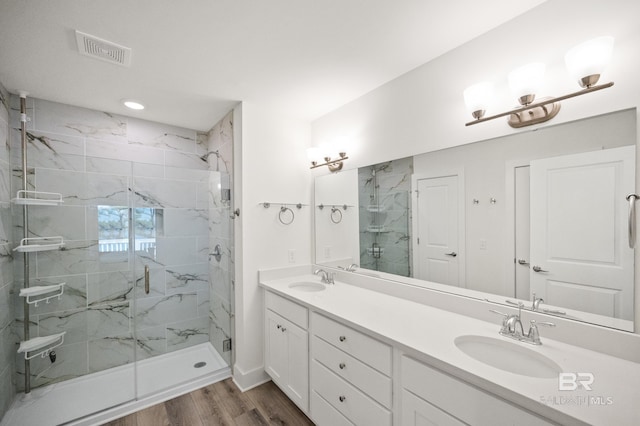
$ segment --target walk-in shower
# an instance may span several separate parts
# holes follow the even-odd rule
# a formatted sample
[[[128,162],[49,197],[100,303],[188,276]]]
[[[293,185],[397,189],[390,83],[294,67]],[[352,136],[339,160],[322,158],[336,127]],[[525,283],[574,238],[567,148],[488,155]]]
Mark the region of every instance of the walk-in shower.
[[[405,276],[411,276],[410,211],[410,178],[413,166],[411,157],[359,168],[358,177],[360,258],[360,267]]]
[[[11,184],[14,238],[13,262],[1,266],[13,269],[13,318],[11,327],[15,345],[12,387],[13,404],[2,420],[2,425],[87,424],[107,419],[229,376],[232,363],[233,309],[233,198],[232,190],[233,116],[231,112],[207,133],[30,98],[11,96]]]

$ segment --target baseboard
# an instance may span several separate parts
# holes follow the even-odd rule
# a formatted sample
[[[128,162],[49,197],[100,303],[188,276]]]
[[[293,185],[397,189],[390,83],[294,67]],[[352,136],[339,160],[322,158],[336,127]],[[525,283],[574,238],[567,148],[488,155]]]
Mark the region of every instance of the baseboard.
[[[265,373],[263,366],[246,372],[243,369],[236,364],[233,370],[233,381],[239,389],[243,392],[247,391],[251,389],[267,382],[272,379]]]

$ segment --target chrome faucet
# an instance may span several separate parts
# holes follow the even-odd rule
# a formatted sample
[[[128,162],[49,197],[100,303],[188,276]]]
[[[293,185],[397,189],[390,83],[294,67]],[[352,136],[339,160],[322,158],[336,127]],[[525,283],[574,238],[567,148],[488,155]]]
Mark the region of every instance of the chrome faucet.
[[[536,298],[536,294],[534,292],[532,295],[532,309],[533,311],[537,311],[539,309],[539,305],[544,302],[545,301],[541,298]]]
[[[543,298],[537,298],[534,292],[532,295],[532,303],[531,308],[523,308],[528,309],[532,311],[538,311],[550,314],[559,315],[566,315],[566,312],[564,311],[557,310],[544,308],[540,309],[540,305],[545,303]],[[522,302],[518,302],[508,299],[504,301],[511,305],[518,306]]]
[[[328,272],[323,269],[317,269],[313,272],[315,276],[316,275],[322,274],[321,277],[321,282],[328,284],[335,284],[334,279],[334,273]]]
[[[528,333],[525,334],[521,320],[521,311],[524,305],[519,302],[518,309],[519,307],[518,314],[505,314],[496,310],[491,310],[489,311],[503,316],[502,326],[498,334],[520,341],[536,345],[542,345],[539,334],[538,325],[553,327],[555,327],[555,324],[550,322],[538,322],[534,319],[530,320],[530,327]]]
[[[523,336],[525,335],[519,313],[518,315],[513,314],[508,316],[504,322],[503,330],[501,330],[501,334],[507,335],[511,337],[519,336]],[[517,330],[519,325],[519,331]]]

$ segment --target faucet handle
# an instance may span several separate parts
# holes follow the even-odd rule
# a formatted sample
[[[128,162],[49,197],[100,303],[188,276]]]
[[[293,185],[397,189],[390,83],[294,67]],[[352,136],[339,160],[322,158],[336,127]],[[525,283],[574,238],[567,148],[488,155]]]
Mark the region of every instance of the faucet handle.
[[[530,322],[530,328],[527,336],[533,344],[538,345],[542,344],[540,340],[539,331],[537,325],[541,325],[549,327],[555,327],[556,325],[550,322],[538,322],[533,318]]]
[[[489,309],[489,312],[497,314],[503,316],[505,319],[508,318],[508,315],[502,312],[495,310],[491,309],[490,311]]]
[[[537,321],[533,319],[529,321],[531,325],[541,325],[549,327],[555,327],[556,325],[555,323],[549,322],[537,322]]]
[[[512,315],[509,315],[499,311],[491,309],[489,312],[500,315],[503,317],[500,333],[506,333],[508,328],[507,323]]]

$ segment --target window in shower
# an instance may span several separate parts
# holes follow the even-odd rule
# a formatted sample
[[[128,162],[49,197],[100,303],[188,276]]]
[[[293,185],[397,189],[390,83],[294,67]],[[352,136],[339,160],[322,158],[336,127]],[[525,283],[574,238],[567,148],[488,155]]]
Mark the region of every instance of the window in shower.
[[[163,213],[162,209],[146,207],[131,208],[118,206],[98,206],[99,253],[115,253],[128,252],[130,243],[130,211],[133,210],[134,222],[134,227],[133,231],[135,252],[143,252],[155,258],[156,244],[156,237],[161,236],[163,227]]]

